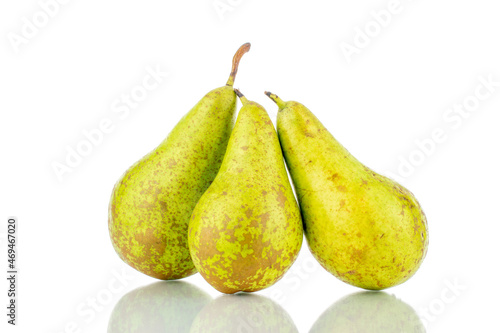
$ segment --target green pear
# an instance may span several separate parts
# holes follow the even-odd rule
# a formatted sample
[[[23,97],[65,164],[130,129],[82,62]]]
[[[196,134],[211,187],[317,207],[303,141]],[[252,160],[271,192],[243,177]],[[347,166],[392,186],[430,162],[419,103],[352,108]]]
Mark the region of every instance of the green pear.
[[[265,93],[278,104],[277,129],[281,146],[297,195],[304,223],[304,230],[309,247],[314,256],[326,270],[343,281],[352,285],[371,290],[378,290],[390,287],[404,282],[416,272],[426,255],[428,243],[428,232],[426,218],[417,200],[408,190],[394,181],[376,173],[361,163],[346,150],[305,106],[296,102],[284,102],[275,94]]]
[[[328,333],[332,332],[341,333],[361,332],[380,333],[399,333],[403,332],[414,333],[424,333],[426,331],[422,322],[414,309],[407,304],[395,297],[384,292],[365,291],[349,295],[338,301],[329,308],[320,316],[308,333]]]
[[[188,223],[192,212],[198,200],[214,179],[220,167],[234,123],[237,99],[232,87],[241,57],[251,48],[248,42],[239,48],[233,59],[232,71],[226,85],[209,92],[183,117],[163,142],[154,150],[130,167],[116,184],[113,190],[109,207],[109,231],[114,248],[122,260],[140,272],[159,279],[166,280],[184,278],[197,272],[190,257],[187,239]]]
[[[273,301],[260,295],[252,294],[241,294],[232,295],[224,295],[219,297],[211,302],[202,309],[194,320],[189,333],[231,333],[235,332],[276,333],[299,333],[292,319],[286,311],[279,305]]]
[[[225,293],[234,293],[240,291],[252,292],[267,288],[280,279],[296,259],[302,243],[303,233],[300,213],[286,171],[276,131],[265,109],[257,103],[249,101],[237,91],[243,104],[229,141],[227,150],[217,177],[204,194],[194,209],[189,226],[189,247],[195,266],[204,278],[216,289]]]
[[[193,322],[197,315],[205,306],[211,302],[212,298],[202,290],[184,281],[161,281],[134,290],[128,293],[121,298],[114,308],[110,317],[108,325],[108,333],[123,333],[164,332],[188,333]]]

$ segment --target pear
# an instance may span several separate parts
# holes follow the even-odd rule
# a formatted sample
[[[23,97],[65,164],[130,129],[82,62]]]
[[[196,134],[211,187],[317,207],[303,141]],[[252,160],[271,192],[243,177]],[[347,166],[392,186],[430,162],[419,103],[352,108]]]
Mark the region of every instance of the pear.
[[[277,130],[284,157],[292,179],[298,199],[304,223],[304,230],[309,247],[313,255],[325,269],[341,280],[352,285],[371,290],[378,290],[397,285],[407,280],[416,272],[426,255],[428,244],[428,231],[426,218],[418,202],[410,191],[394,181],[376,173],[361,163],[342,146],[304,105],[293,101],[285,102],[275,95],[267,92],[265,93],[278,104]]]
[[[197,272],[190,257],[187,239],[188,225],[191,214],[198,200],[216,176],[223,158],[234,122],[237,99],[232,87],[241,57],[251,48],[248,42],[239,48],[233,59],[232,71],[226,85],[209,92],[183,117],[163,142],[154,150],[130,167],[116,184],[113,190],[109,207],[109,231],[113,246],[120,258],[132,267],[145,274],[162,280],[181,279]]]
[[[276,131],[265,109],[257,103],[249,101],[237,90],[243,104],[229,141],[227,151],[217,177],[200,199],[193,212],[189,226],[189,247],[195,266],[208,283],[221,292],[230,294],[240,291],[253,292],[269,287],[281,278],[295,260],[302,244],[303,232],[300,214],[286,171]]]

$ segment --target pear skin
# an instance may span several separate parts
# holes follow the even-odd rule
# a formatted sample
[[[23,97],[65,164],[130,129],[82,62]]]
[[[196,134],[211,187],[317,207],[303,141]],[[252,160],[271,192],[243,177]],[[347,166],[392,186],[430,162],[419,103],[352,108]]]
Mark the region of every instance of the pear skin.
[[[361,163],[346,150],[326,129],[310,110],[298,102],[284,102],[275,94],[265,93],[278,104],[277,129],[282,150],[295,187],[304,223],[304,230],[310,251],[324,268],[342,281],[355,286],[371,290],[379,290],[400,284],[408,279],[416,272],[426,255],[428,244],[428,230],[426,218],[418,202],[411,192],[394,181],[376,173]]]
[[[187,239],[188,225],[191,213],[198,200],[216,176],[223,158],[234,122],[236,107],[236,96],[232,87],[240,59],[251,48],[248,43],[240,47],[233,59],[233,67],[227,84],[208,93],[183,117],[167,137],[159,146],[128,169],[114,187],[109,207],[108,227],[113,246],[120,258],[132,267],[145,274],[163,280],[179,279],[197,273],[190,256]]]
[[[226,154],[216,179],[201,198],[193,212],[189,226],[189,246],[195,266],[208,283],[221,292],[231,294],[239,291],[252,292],[267,288],[280,279],[296,259],[302,243],[303,232],[300,214],[286,171],[281,150],[275,129],[265,109],[257,103],[249,101],[238,92],[243,103],[230,139]]]

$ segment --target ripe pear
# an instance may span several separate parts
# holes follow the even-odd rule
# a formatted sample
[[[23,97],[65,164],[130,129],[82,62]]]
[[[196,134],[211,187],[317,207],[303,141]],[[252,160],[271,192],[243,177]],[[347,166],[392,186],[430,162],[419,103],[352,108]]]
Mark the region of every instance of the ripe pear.
[[[192,212],[198,200],[216,176],[222,161],[234,122],[237,99],[232,87],[241,57],[251,48],[249,42],[239,48],[233,59],[232,71],[226,85],[209,92],[183,117],[163,142],[154,150],[130,167],[116,184],[113,190],[109,207],[109,232],[114,248],[122,260],[140,272],[162,280],[181,279],[197,272],[190,257],[187,239],[188,223]]]
[[[276,131],[265,109],[257,103],[249,101],[237,91],[243,104],[234,127],[222,165],[214,181],[200,199],[193,212],[189,226],[189,247],[195,266],[208,283],[221,292],[230,294],[240,291],[253,292],[269,287],[281,278],[295,260],[302,244],[303,232],[300,214],[286,171]]]
[[[265,93],[278,104],[277,130],[284,156],[293,181],[304,221],[304,230],[309,247],[313,255],[325,269],[341,280],[352,285],[371,290],[379,290],[400,284],[412,276],[420,266],[427,252],[428,240],[428,231],[426,218],[418,202],[411,192],[396,182],[373,171],[361,163],[346,150],[328,131],[316,117],[303,105],[295,101],[285,102],[275,95],[267,92]]]

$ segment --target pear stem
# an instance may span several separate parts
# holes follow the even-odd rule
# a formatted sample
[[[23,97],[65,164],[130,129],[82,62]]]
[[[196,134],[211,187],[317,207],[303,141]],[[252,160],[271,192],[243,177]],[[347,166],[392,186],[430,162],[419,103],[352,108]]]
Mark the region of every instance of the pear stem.
[[[247,98],[237,89],[234,89],[234,90],[236,94],[240,99],[243,105],[247,104],[248,102]]]
[[[284,109],[286,105],[286,102],[285,102],[275,94],[272,93],[267,91],[264,93],[275,102],[278,106],[280,110]]]
[[[235,77],[237,73],[239,64],[242,57],[242,56],[250,50],[251,44],[249,43],[245,43],[238,49],[233,58],[232,65],[232,69],[228,80],[226,84],[228,86],[233,86]]]

